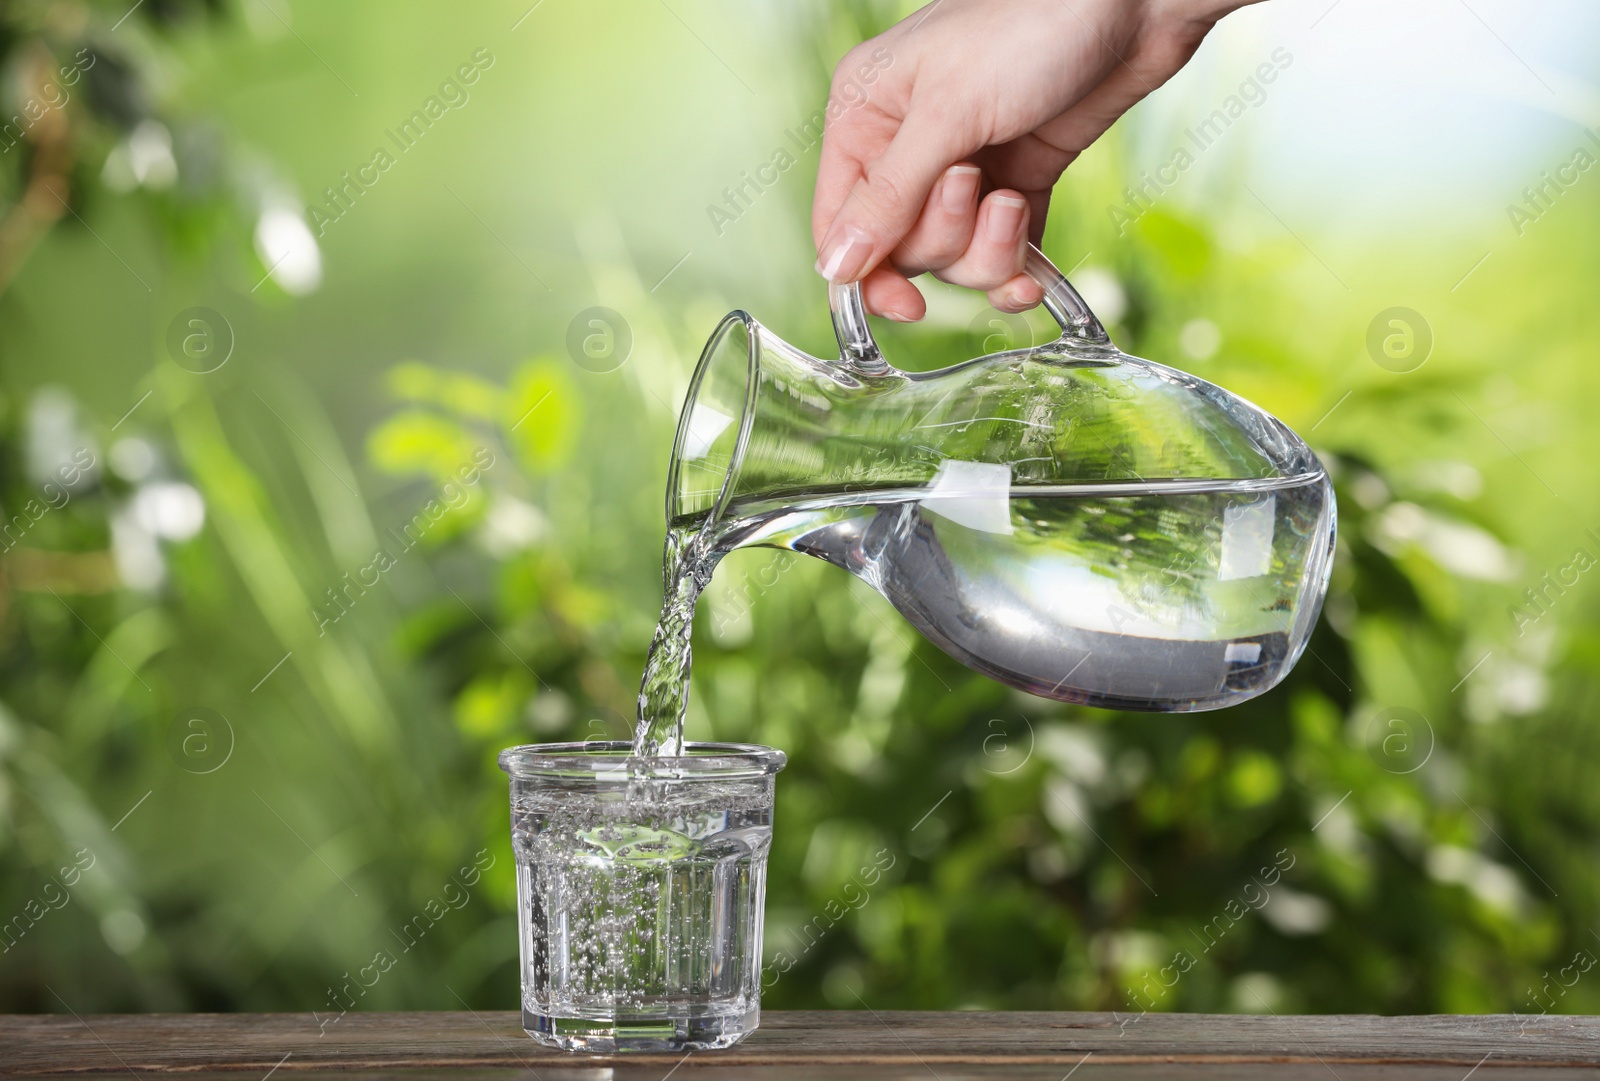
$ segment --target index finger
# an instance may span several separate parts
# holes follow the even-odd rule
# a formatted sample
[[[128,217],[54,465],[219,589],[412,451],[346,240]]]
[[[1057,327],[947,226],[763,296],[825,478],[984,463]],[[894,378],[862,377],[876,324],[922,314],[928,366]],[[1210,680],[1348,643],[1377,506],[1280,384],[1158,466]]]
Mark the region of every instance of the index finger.
[[[814,245],[819,245],[853,188],[866,174],[866,165],[888,147],[899,127],[899,120],[874,109],[848,108],[836,118],[825,123],[813,204],[812,221]]]

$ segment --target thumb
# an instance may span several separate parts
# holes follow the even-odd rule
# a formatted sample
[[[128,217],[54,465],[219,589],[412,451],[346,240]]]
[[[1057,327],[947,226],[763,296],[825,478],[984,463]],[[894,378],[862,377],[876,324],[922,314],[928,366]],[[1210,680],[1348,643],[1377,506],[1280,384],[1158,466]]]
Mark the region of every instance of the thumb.
[[[910,112],[883,153],[865,166],[863,176],[853,185],[819,246],[817,272],[832,283],[858,281],[893,251],[913,228],[934,185],[946,168],[962,159],[968,148],[954,144],[947,126],[921,119],[929,114],[924,110]]]

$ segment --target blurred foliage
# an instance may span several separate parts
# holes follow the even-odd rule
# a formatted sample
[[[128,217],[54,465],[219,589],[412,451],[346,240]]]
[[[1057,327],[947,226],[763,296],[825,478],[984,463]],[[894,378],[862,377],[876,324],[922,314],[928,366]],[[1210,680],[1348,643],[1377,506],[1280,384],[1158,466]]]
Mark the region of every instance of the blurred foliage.
[[[674,407],[701,339],[726,307],[714,271],[668,268],[682,247],[629,249],[603,222],[581,222],[558,299],[480,333],[472,314],[543,294],[509,259],[459,287],[451,275],[506,254],[445,194],[424,204],[460,223],[417,239],[438,276],[325,242],[365,284],[355,301],[294,300],[250,237],[298,175],[317,188],[327,157],[279,173],[207,114],[206,79],[250,81],[225,60],[271,51],[323,95],[344,93],[288,35],[256,46],[243,7],[149,1],[132,12],[43,0],[0,7],[6,95],[26,97],[85,47],[97,60],[77,92],[0,159],[6,190],[0,244],[4,315],[39,312],[70,354],[81,315],[137,278],[155,296],[122,366],[97,358],[7,372],[0,420],[0,897],[0,1010],[274,1009],[339,1014],[335,992],[381,948],[401,957],[358,1008],[509,1008],[517,999],[513,883],[498,749],[519,741],[625,736],[659,590],[660,496]],[[1120,238],[1105,223],[1128,158],[1113,135],[1064,181],[1045,246],[1067,266],[1084,249],[1125,302],[1112,334],[1128,351],[1183,364],[1264,404],[1310,435],[1339,487],[1340,548],[1325,618],[1291,679],[1269,695],[1217,715],[1118,715],[1026,698],[969,672],[931,648],[860,582],[790,553],[738,552],[719,569],[698,615],[690,737],[757,741],[786,749],[770,875],[768,948],[798,959],[765,993],[768,1007],[1047,1008],[1418,1012],[1544,1009],[1530,994],[1579,951],[1600,950],[1591,927],[1600,895],[1594,601],[1567,577],[1600,495],[1588,466],[1538,473],[1506,442],[1554,422],[1509,376],[1584,395],[1597,327],[1587,294],[1600,219],[1593,193],[1566,197],[1567,230],[1505,256],[1494,324],[1466,298],[1436,315],[1457,329],[1423,369],[1395,375],[1365,357],[1366,300],[1334,298],[1315,259],[1276,232],[1242,230],[1235,209],[1159,205]],[[200,302],[226,306],[252,357],[200,376],[163,351],[172,314]],[[922,370],[973,356],[981,304],[935,291],[949,318],[883,332],[888,354]],[[816,53],[799,100],[819,101],[829,60],[891,16],[880,4],[810,9],[797,33]],[[594,302],[626,311],[635,352],[607,373],[564,356],[568,319]],[[826,342],[822,293],[798,262],[788,309],[756,310],[769,324]],[[494,860],[478,886],[401,954],[405,929],[476,861]],[[823,909],[892,858],[865,903],[834,924]],[[1600,1010],[1600,982],[1586,980],[1548,1004],[1563,1013]],[[803,222],[807,184],[796,183],[762,212]],[[407,309],[438,323],[463,305],[468,315],[429,339]],[[343,363],[361,392],[345,401],[326,373]],[[1545,372],[1506,371],[1503,358],[1538,353]],[[1564,583],[1527,607],[1546,567]]]

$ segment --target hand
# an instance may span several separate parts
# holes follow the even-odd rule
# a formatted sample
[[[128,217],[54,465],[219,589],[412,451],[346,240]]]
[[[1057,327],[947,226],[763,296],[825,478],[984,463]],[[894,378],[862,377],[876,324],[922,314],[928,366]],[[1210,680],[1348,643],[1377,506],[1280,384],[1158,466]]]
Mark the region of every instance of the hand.
[[[1040,287],[1022,273],[1026,241],[1040,239],[1052,187],[1067,166],[1126,110],[1181,69],[1219,17],[1251,0],[938,0],[848,53],[835,70],[831,100],[856,103],[831,116],[825,131],[813,210],[818,272],[834,283],[861,280],[868,310],[903,322],[925,315],[925,301],[908,277],[927,271],[947,282],[986,291],[994,308],[1018,312],[1041,301]],[[865,88],[855,79],[867,68],[875,75]]]

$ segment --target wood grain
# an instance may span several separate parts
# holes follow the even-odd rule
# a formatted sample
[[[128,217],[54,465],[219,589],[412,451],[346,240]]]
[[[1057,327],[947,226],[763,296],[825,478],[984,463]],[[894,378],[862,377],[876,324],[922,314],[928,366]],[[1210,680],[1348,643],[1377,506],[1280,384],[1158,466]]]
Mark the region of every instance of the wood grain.
[[[1600,1066],[1600,1018],[1476,1016],[1226,1016],[1177,1014],[840,1012],[768,1012],[756,1034],[735,1049],[682,1056],[575,1056],[539,1047],[523,1033],[516,1013],[350,1013],[321,1030],[311,1014],[159,1015],[0,1015],[0,1078],[181,1073],[191,1078],[275,1075],[301,1081],[327,1077],[482,1078],[637,1078],[660,1081],[667,1073],[770,1078],[1017,1078],[1088,1081],[1098,1078],[1315,1078],[1348,1081],[1396,1078],[1460,1081],[1471,1071],[1489,1079],[1594,1077]]]

